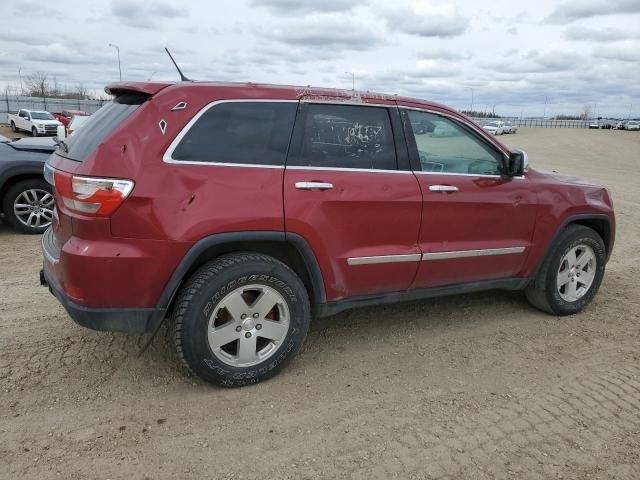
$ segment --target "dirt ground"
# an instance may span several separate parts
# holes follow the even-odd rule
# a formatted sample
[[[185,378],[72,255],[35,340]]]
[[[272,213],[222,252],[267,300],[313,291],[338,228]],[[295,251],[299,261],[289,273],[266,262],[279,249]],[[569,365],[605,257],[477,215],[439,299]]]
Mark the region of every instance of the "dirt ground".
[[[252,387],[223,391],[186,375],[169,345],[160,337],[143,356],[137,356],[139,337],[89,331],[74,324],[53,297],[37,283],[40,264],[39,237],[17,235],[0,225],[0,479],[94,479],[235,478],[474,479],[638,479],[640,475],[640,193],[640,132],[522,129],[515,135],[501,137],[507,144],[527,149],[532,166],[578,175],[611,187],[618,218],[618,239],[599,295],[582,314],[566,318],[552,317],[530,308],[522,294],[498,291],[353,311],[313,323],[304,349],[286,370],[274,379]]]
[[[27,132],[12,132],[10,127],[7,125],[0,125],[0,135],[4,136],[11,139],[16,138],[29,136]]]

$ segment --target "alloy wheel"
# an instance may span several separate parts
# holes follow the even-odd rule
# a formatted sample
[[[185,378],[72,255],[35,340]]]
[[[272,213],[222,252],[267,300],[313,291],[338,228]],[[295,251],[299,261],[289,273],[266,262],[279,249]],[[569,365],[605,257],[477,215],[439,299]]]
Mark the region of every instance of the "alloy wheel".
[[[47,227],[52,223],[54,204],[54,197],[46,190],[34,188],[24,191],[17,196],[14,202],[13,211],[19,222],[28,227],[38,229]]]
[[[597,263],[595,252],[589,245],[581,244],[571,248],[564,256],[561,261],[557,276],[557,289],[559,294],[562,299],[568,302],[575,302],[584,296],[589,290],[595,278]]]
[[[224,363],[236,367],[249,367],[262,362],[273,355],[282,344],[289,330],[290,318],[289,308],[285,299],[280,293],[271,287],[259,284],[252,284],[235,289],[224,297],[216,306],[209,320],[207,333],[209,346],[213,354]]]

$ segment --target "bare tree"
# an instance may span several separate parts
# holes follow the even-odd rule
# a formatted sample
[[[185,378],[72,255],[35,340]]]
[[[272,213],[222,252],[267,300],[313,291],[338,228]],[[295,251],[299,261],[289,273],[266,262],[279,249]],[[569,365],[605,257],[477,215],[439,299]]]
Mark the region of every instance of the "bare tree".
[[[41,71],[37,71],[32,74],[27,76],[25,81],[27,93],[31,96],[38,97],[47,97],[51,92],[51,87],[49,81],[49,77],[47,73]]]
[[[591,114],[591,106],[587,104],[586,106],[585,104],[583,111],[580,116],[581,119],[583,120],[587,120],[590,118]]]

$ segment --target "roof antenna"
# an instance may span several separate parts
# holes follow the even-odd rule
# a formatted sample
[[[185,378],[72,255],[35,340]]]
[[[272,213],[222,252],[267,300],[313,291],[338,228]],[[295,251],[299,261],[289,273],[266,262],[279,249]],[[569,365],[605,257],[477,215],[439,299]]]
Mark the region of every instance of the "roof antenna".
[[[173,63],[179,74],[181,79],[181,81],[192,81],[184,75],[178,66],[176,62],[168,49],[165,46],[165,50]]]

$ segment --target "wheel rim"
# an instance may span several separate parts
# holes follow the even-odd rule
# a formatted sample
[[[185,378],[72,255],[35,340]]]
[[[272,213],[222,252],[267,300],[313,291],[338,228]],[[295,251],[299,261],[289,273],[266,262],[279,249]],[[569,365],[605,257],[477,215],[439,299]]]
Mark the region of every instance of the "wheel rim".
[[[45,190],[41,189],[29,189],[19,194],[14,201],[13,210],[15,216],[20,223],[30,228],[43,228],[47,227],[51,224],[53,216],[54,200],[53,196]]]
[[[235,289],[224,297],[216,306],[209,320],[207,333],[209,346],[214,355],[223,362],[234,367],[248,367],[261,363],[274,354],[281,346],[289,330],[290,320],[289,308],[285,299],[277,290],[265,285],[253,284]]]
[[[557,276],[557,290],[562,299],[568,302],[574,302],[580,299],[588,292],[592,285],[595,278],[597,263],[597,259],[594,251],[589,245],[581,244],[572,248],[565,254],[560,263]]]

